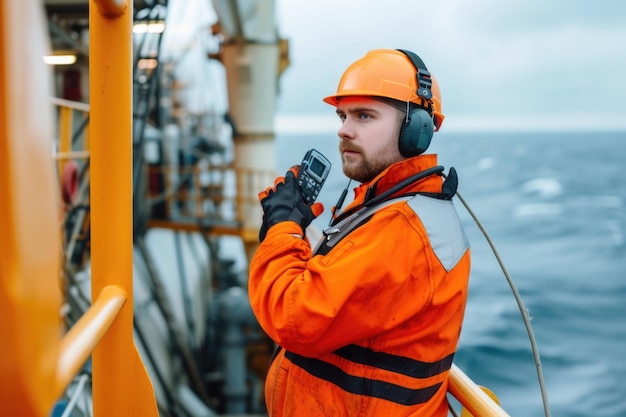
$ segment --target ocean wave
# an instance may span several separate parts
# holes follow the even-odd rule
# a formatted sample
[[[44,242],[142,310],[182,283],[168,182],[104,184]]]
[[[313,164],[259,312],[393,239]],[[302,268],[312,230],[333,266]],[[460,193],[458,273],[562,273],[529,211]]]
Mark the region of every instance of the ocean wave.
[[[558,180],[554,178],[536,178],[525,183],[522,187],[522,191],[529,194],[536,194],[541,197],[546,198],[552,198],[563,193],[563,188]]]
[[[479,171],[483,171],[488,170],[494,167],[495,166],[495,162],[494,158],[489,157],[485,157],[480,159],[477,163],[477,168],[478,166]]]
[[[535,216],[556,216],[560,215],[563,211],[562,204],[558,203],[525,203],[527,204],[522,204],[514,208],[513,212],[513,216],[517,218]]]

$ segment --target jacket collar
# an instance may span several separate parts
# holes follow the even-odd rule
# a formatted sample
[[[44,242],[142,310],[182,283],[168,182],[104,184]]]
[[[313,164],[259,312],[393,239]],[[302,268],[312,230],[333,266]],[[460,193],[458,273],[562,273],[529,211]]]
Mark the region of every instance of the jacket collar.
[[[366,197],[369,199],[381,194],[397,184],[401,181],[415,174],[437,165],[437,154],[426,154],[406,159],[393,164],[387,168],[371,181],[360,185],[354,189],[355,199],[342,211],[345,213],[360,206],[364,203]],[[441,192],[442,179],[438,176],[430,176],[407,187],[395,195],[399,195],[414,192],[426,192],[437,193]]]

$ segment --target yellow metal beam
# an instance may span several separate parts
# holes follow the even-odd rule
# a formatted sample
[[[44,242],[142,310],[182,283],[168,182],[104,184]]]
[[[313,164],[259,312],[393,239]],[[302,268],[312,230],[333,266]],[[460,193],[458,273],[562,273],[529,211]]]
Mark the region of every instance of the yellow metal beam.
[[[51,155],[54,134],[53,109],[48,100],[52,84],[49,69],[45,67],[41,57],[49,52],[45,22],[41,2],[37,0],[0,0],[0,336],[0,403],[2,415],[36,417],[48,416],[56,398],[54,392],[56,363],[62,331],[60,316],[61,298],[59,279],[61,246],[58,198],[55,168]]]
[[[133,238],[132,215],[132,5],[119,1],[92,0],[90,7],[90,120],[89,126],[91,153],[91,232],[92,300],[108,285],[118,285],[126,292],[128,300],[133,300],[132,271]],[[118,316],[93,352],[93,399],[94,417],[136,416],[158,416],[154,391],[146,370],[133,342],[133,302],[127,302],[121,309]]]

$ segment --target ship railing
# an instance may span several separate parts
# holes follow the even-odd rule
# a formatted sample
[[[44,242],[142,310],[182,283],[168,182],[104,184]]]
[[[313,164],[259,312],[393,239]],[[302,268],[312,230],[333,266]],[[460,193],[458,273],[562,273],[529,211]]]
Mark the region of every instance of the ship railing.
[[[132,246],[131,97],[132,3],[122,0],[90,0],[90,125],[88,139],[90,147],[90,169],[91,205],[91,240],[92,306],[65,334],[61,321],[62,300],[59,276],[61,260],[61,238],[59,228],[58,182],[49,152],[53,131],[53,113],[47,92],[51,90],[49,75],[41,60],[48,48],[46,25],[40,0],[0,0],[0,154],[0,249],[0,329],[3,339],[0,349],[0,401],[5,415],[48,416],[53,406],[90,356],[92,360],[92,383],[93,415],[158,416],[153,387],[133,341]],[[77,157],[68,145],[68,134],[72,125],[67,112],[85,110],[63,103],[60,107],[59,144],[55,157],[62,173],[68,160]]]
[[[78,257],[74,254],[80,242],[84,242],[83,247],[87,246],[89,226],[89,217],[88,213],[89,201],[89,160],[90,156],[89,147],[89,104],[53,97],[49,99],[55,109],[54,115],[57,122],[57,133],[53,147],[53,156],[57,166],[57,174],[61,200],[61,216],[65,219],[61,230],[64,247],[65,261],[68,265],[83,260],[84,256]]]
[[[453,364],[449,374],[449,380],[448,391],[463,407],[461,417],[509,417],[509,414],[501,407],[497,398],[492,391],[478,385],[469,377],[455,364]]]
[[[258,192],[273,181],[276,173],[272,170],[263,170],[238,167],[231,163],[197,163],[193,165],[156,164],[146,166],[147,183],[146,200],[150,207],[148,226],[200,232],[218,235],[230,235],[242,237],[253,234],[257,240],[258,227],[252,219],[250,213],[259,208]],[[260,212],[256,216],[260,220]]]
[[[64,171],[67,160],[83,160],[89,158],[89,130],[87,126],[89,119],[89,105],[85,103],[53,97],[50,100],[57,110],[56,119],[58,123],[57,142],[55,148],[55,158],[58,162],[58,170],[61,175]],[[81,119],[77,120],[79,116]]]
[[[229,192],[227,184],[235,182],[236,172],[230,164],[199,164],[182,166],[181,165],[147,165],[145,169],[148,184],[146,200],[150,207],[150,225],[165,227],[168,222],[171,228],[176,228],[196,230],[204,225],[220,226],[226,234],[237,234],[242,220],[236,211],[237,199],[234,191]]]

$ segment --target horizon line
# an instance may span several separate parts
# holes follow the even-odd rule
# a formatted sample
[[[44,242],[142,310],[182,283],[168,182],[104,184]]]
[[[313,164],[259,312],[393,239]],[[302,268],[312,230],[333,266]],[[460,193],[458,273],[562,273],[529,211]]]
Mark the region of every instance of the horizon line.
[[[588,114],[583,117],[579,115],[551,116],[536,117],[532,116],[489,116],[489,124],[480,121],[486,120],[486,116],[470,115],[459,115],[446,118],[440,132],[456,133],[461,132],[465,133],[474,132],[478,133],[503,132],[626,132],[626,120],[620,120],[616,117],[606,117],[590,118]],[[335,114],[306,113],[296,114],[277,113],[275,117],[275,132],[280,133],[336,133],[340,126],[340,122]],[[591,124],[589,120],[595,121]]]

